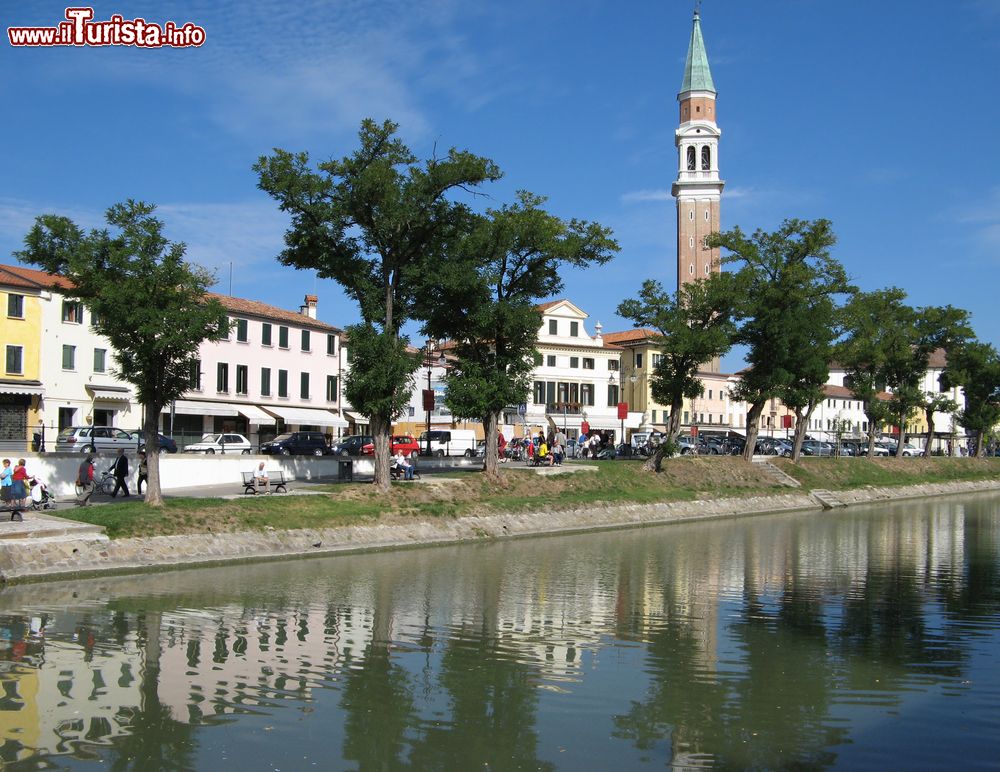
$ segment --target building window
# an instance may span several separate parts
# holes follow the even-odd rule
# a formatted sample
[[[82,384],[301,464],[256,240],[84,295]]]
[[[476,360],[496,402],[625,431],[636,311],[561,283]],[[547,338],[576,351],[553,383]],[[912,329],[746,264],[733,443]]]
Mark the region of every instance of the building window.
[[[549,335],[558,335],[558,322],[554,319],[549,319]]]
[[[713,399],[713,391],[714,390],[710,389],[708,391],[708,398],[709,400]]]
[[[288,374],[287,370],[278,369],[278,397],[284,398],[288,398]]]
[[[710,147],[706,145],[701,148],[701,166],[702,170],[707,171],[711,169],[711,152]]]
[[[687,171],[696,171],[696,149],[692,146],[687,147]]]
[[[609,384],[608,389],[608,399],[607,404],[610,408],[618,405],[619,399],[619,386],[615,384]]]
[[[635,366],[637,369],[641,369],[643,365],[643,357],[642,353],[635,353]]]
[[[236,393],[240,395],[244,395],[248,394],[248,366],[244,365],[236,365]]]
[[[608,371],[619,371],[619,362],[616,360],[608,360]]]
[[[228,393],[229,389],[228,382],[228,363],[218,363],[217,368],[217,391],[221,393]]]
[[[338,388],[337,376],[328,375],[326,379],[326,400],[329,402],[337,402]]]
[[[683,416],[683,422],[684,424],[688,424],[690,423],[689,419],[690,415],[689,411],[684,411]]]
[[[69,323],[80,324],[83,320],[83,306],[81,302],[63,301],[62,308],[62,322]]]
[[[651,411],[652,419],[652,423],[656,424],[657,420],[657,410],[653,410]]]
[[[662,354],[656,353],[651,354],[651,363],[654,368],[658,367],[662,360]]]
[[[704,212],[704,218],[706,221],[710,221],[710,210],[706,209]]]
[[[62,350],[62,368],[65,370],[75,370],[75,346],[67,345],[63,345]]]
[[[535,381],[533,389],[533,400],[534,404],[545,404],[546,383],[542,381]]]
[[[8,317],[23,319],[24,317],[24,295],[12,293],[8,295],[8,308],[7,313]]]
[[[245,319],[238,319],[236,322],[236,338],[238,342],[248,342],[248,321]]]
[[[262,328],[261,343],[265,346],[272,346],[272,325],[269,323],[263,323]]]
[[[286,349],[289,347],[289,328],[285,326],[279,326],[278,333],[278,344],[279,348]]]
[[[570,321],[570,335],[573,337],[579,337],[579,323],[575,321]]]
[[[595,370],[595,362],[594,358],[584,357],[582,360],[582,365],[583,369],[591,370]]]
[[[710,271],[710,266],[711,265],[707,264],[704,267],[704,272],[706,276],[708,276]]]
[[[593,406],[595,403],[595,389],[594,384],[580,384],[580,402],[585,406]]]
[[[301,350],[308,353],[311,349],[310,344],[310,330],[301,330]]]
[[[336,336],[332,334],[327,334],[327,354],[332,356],[336,354]]]
[[[546,365],[549,367],[556,367],[556,355],[547,355],[546,360]]]
[[[695,270],[695,268],[693,264],[692,263],[689,267],[689,274],[692,275],[694,274]]]
[[[572,369],[579,369],[579,357],[571,356],[569,360],[569,367]]]
[[[268,397],[271,395],[271,368],[261,368],[260,392],[261,396]]]
[[[23,347],[16,345],[6,345],[5,368],[5,373],[12,375],[19,375],[23,374]]]
[[[689,237],[689,247],[693,249],[695,245],[695,241],[694,237]]]
[[[95,348],[94,350],[93,369],[95,373],[102,373],[106,372],[106,365],[107,349]]]
[[[689,220],[693,221],[695,216],[694,210],[690,210],[689,213]]]
[[[300,376],[300,398],[304,400],[309,399],[309,373],[303,372]]]
[[[189,382],[189,388],[200,392],[202,388],[201,381],[201,363],[200,359],[195,359],[190,362],[188,378]]]

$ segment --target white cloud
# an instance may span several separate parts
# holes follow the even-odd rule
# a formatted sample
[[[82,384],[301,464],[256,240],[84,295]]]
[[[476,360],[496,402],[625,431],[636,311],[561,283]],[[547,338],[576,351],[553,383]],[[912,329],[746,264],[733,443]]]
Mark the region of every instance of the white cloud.
[[[635,191],[625,193],[621,195],[621,201],[626,204],[652,202],[672,201],[673,197],[669,189],[647,189]]]

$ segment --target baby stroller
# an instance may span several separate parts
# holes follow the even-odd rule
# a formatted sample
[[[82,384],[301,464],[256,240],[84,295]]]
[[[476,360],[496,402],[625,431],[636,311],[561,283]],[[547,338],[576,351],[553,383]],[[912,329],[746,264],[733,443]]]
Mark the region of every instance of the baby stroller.
[[[31,506],[34,511],[50,510],[55,508],[55,498],[49,492],[46,485],[42,481],[36,477],[29,478]]]

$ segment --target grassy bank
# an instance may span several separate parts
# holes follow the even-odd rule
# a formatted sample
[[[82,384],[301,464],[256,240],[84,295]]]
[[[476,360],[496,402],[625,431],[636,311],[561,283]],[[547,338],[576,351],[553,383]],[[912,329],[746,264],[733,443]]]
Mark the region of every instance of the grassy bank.
[[[643,503],[721,498],[789,492],[758,467],[733,457],[684,457],[667,460],[661,474],[646,473],[637,462],[610,462],[587,464],[592,470],[544,477],[522,467],[503,468],[501,482],[492,485],[475,472],[447,475],[427,474],[421,483],[394,483],[390,494],[382,494],[367,483],[328,485],[316,495],[253,497],[234,499],[170,498],[164,508],[150,508],[138,502],[60,511],[59,516],[103,526],[111,538],[192,533],[218,533],[268,529],[328,528],[360,522],[397,522],[402,519],[580,508],[592,503]],[[867,461],[863,459],[803,459],[798,465],[779,458],[774,463],[801,482],[804,489],[816,488],[837,489],[985,479],[1000,477],[1000,459],[912,459]]]

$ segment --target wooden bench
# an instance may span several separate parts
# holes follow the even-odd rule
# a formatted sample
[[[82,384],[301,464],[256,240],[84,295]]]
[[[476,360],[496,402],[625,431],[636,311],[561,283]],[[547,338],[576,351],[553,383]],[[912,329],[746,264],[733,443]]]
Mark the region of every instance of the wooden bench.
[[[284,475],[284,471],[267,471],[268,481],[268,492],[279,493],[283,493],[287,492],[287,481]],[[256,475],[256,471],[242,471],[244,494],[256,494],[262,492],[257,484]]]
[[[393,480],[401,480],[405,479],[403,470],[394,465],[390,466],[390,478]],[[416,480],[421,478],[420,472],[418,468],[414,467],[413,470],[413,479]]]

